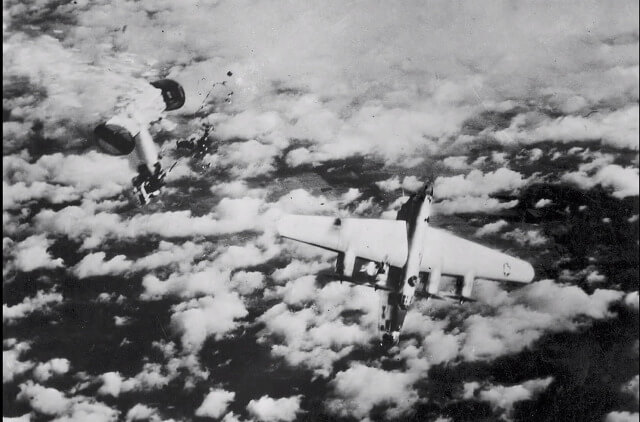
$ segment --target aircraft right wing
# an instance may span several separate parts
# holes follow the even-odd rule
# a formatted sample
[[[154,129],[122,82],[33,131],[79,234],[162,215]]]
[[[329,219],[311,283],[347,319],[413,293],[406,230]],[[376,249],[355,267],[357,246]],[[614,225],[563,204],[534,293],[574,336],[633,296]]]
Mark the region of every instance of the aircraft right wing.
[[[319,247],[337,252],[351,251],[358,257],[377,262],[385,262],[392,266],[401,267],[405,264],[407,256],[407,241],[406,222],[397,220],[341,218],[324,216],[286,215],[278,221],[278,230],[281,236]]]
[[[433,268],[440,268],[442,275],[463,276],[471,272],[475,277],[500,281],[508,281],[522,283],[530,283],[534,276],[534,271],[531,265],[527,262],[487,247],[456,236],[443,230],[428,226],[425,236],[425,242],[423,248],[423,257],[421,263],[421,271],[431,272]]]

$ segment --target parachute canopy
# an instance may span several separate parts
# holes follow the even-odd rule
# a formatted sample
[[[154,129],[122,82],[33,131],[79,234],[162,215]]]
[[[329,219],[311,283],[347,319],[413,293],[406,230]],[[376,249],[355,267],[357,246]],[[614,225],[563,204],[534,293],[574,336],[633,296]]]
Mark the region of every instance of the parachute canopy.
[[[163,79],[150,83],[155,87],[162,90],[162,94],[166,107],[166,111],[176,110],[183,106],[185,102],[185,95],[183,87],[178,83],[171,79]]]
[[[96,136],[96,141],[100,149],[105,152],[112,155],[121,156],[130,154],[135,149],[135,142],[130,132],[121,126],[109,124],[100,124],[94,129],[94,133]]]

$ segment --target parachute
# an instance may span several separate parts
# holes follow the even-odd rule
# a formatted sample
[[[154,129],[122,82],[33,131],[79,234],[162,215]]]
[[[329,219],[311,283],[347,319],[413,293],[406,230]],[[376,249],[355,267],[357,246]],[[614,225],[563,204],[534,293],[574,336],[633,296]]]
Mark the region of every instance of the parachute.
[[[96,141],[101,150],[111,155],[122,156],[130,154],[135,149],[135,142],[129,131],[121,126],[103,123],[99,125],[94,129],[94,133],[96,136]]]
[[[162,90],[162,94],[166,107],[166,111],[176,110],[182,107],[185,102],[185,93],[183,87],[175,81],[171,79],[162,79],[151,83],[155,87]]]

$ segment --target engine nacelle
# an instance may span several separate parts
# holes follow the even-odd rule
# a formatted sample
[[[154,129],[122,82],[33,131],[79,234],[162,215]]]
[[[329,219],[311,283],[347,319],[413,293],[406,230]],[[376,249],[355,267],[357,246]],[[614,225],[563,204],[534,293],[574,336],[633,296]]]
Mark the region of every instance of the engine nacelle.
[[[441,270],[439,269],[433,268],[429,275],[427,293],[431,296],[437,296],[439,291],[439,287],[441,280]]]
[[[467,299],[471,299],[471,296],[475,279],[475,274],[471,273],[467,273],[464,277],[463,282],[461,294],[462,297]]]
[[[337,274],[347,277],[351,278],[353,275],[356,258],[355,252],[348,250],[343,253],[339,253],[336,263],[336,270]]]

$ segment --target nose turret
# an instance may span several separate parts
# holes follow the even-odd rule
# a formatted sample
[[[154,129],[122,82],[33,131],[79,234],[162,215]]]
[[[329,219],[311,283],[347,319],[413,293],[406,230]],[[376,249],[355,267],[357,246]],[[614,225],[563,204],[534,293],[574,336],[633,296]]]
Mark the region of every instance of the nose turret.
[[[388,350],[397,344],[399,340],[399,331],[395,331],[391,333],[384,333],[382,337],[381,342],[380,344],[383,349]]]

